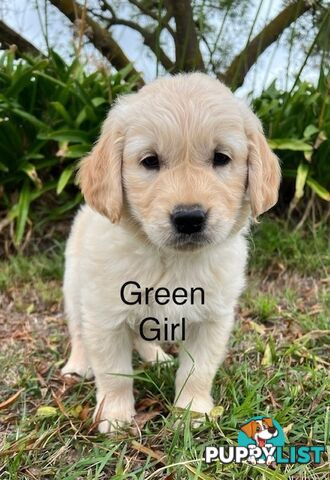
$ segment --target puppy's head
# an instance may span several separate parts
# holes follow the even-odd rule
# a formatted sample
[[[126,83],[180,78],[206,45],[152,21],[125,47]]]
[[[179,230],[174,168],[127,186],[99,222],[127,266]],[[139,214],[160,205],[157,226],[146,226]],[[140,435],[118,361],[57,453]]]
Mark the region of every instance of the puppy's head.
[[[250,438],[257,440],[258,438],[265,440],[272,438],[272,437],[277,436],[278,432],[276,428],[273,424],[272,418],[265,417],[260,420],[252,420],[246,424],[241,427],[241,430]]]
[[[221,83],[204,75],[195,73],[159,79],[143,88],[138,93],[122,97],[111,110],[105,122],[98,142],[89,156],[82,161],[79,174],[81,188],[87,202],[93,208],[114,222],[119,221],[121,215],[134,221],[152,243],[160,247],[191,249],[221,242],[245,222],[250,208],[255,218],[276,204],[280,175],[280,171],[277,159],[268,146],[259,121],[254,114]]]

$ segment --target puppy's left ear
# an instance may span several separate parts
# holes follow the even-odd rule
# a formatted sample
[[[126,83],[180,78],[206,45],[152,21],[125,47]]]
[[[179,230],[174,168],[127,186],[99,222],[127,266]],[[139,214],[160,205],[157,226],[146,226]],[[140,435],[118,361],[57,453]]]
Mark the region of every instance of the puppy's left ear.
[[[267,417],[264,417],[263,416],[262,421],[266,423],[268,427],[273,427],[273,422],[271,418]]]
[[[281,177],[281,172],[279,162],[277,157],[271,150],[268,144],[259,124],[256,129],[248,135],[249,142],[248,165],[248,189],[253,217],[256,218],[260,215],[268,210],[277,203],[278,197],[278,193]]]

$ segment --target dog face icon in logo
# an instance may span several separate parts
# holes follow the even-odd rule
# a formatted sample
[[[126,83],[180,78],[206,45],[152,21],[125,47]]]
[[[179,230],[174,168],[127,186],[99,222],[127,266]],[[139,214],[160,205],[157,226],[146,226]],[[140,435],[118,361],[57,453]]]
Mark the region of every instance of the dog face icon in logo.
[[[265,463],[269,464],[275,461],[274,455],[277,446],[284,446],[284,434],[282,429],[278,422],[269,417],[261,416],[254,417],[241,426],[238,437],[238,442],[239,446],[245,446],[249,448],[250,454],[248,458],[248,461],[253,464],[260,463]]]
[[[256,445],[260,447],[264,447],[267,443],[267,441],[274,437],[278,435],[278,431],[274,425],[271,418],[264,417],[259,420],[252,420],[247,423],[240,428],[247,436],[255,441]]]

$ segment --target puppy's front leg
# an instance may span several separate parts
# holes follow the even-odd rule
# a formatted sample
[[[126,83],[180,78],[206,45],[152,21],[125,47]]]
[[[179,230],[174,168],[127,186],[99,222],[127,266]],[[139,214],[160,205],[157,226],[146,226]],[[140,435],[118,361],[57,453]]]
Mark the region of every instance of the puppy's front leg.
[[[132,418],[135,414],[133,392],[132,365],[132,354],[133,344],[132,333],[126,324],[122,324],[114,329],[105,329],[89,323],[84,328],[84,337],[89,357],[95,377],[97,403],[93,419],[99,421],[98,430],[103,433],[111,431],[127,422],[131,422]]]
[[[233,314],[229,314],[216,321],[207,321],[197,324],[191,325],[188,334],[187,340],[180,346],[179,367],[176,378],[176,399],[175,404],[177,407],[184,408],[190,407],[192,411],[209,414],[213,407],[213,400],[211,396],[212,381],[220,364],[224,358],[226,351],[226,344],[232,328],[233,322]]]

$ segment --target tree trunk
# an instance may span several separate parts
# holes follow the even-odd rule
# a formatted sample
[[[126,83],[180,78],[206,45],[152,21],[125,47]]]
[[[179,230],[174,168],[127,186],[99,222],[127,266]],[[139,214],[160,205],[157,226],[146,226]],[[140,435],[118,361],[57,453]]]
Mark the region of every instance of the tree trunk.
[[[175,39],[176,59],[175,71],[186,71],[199,70],[203,71],[205,69],[203,59],[200,50],[196,29],[193,17],[193,12],[190,0],[171,0],[171,5],[176,25],[176,35]]]

